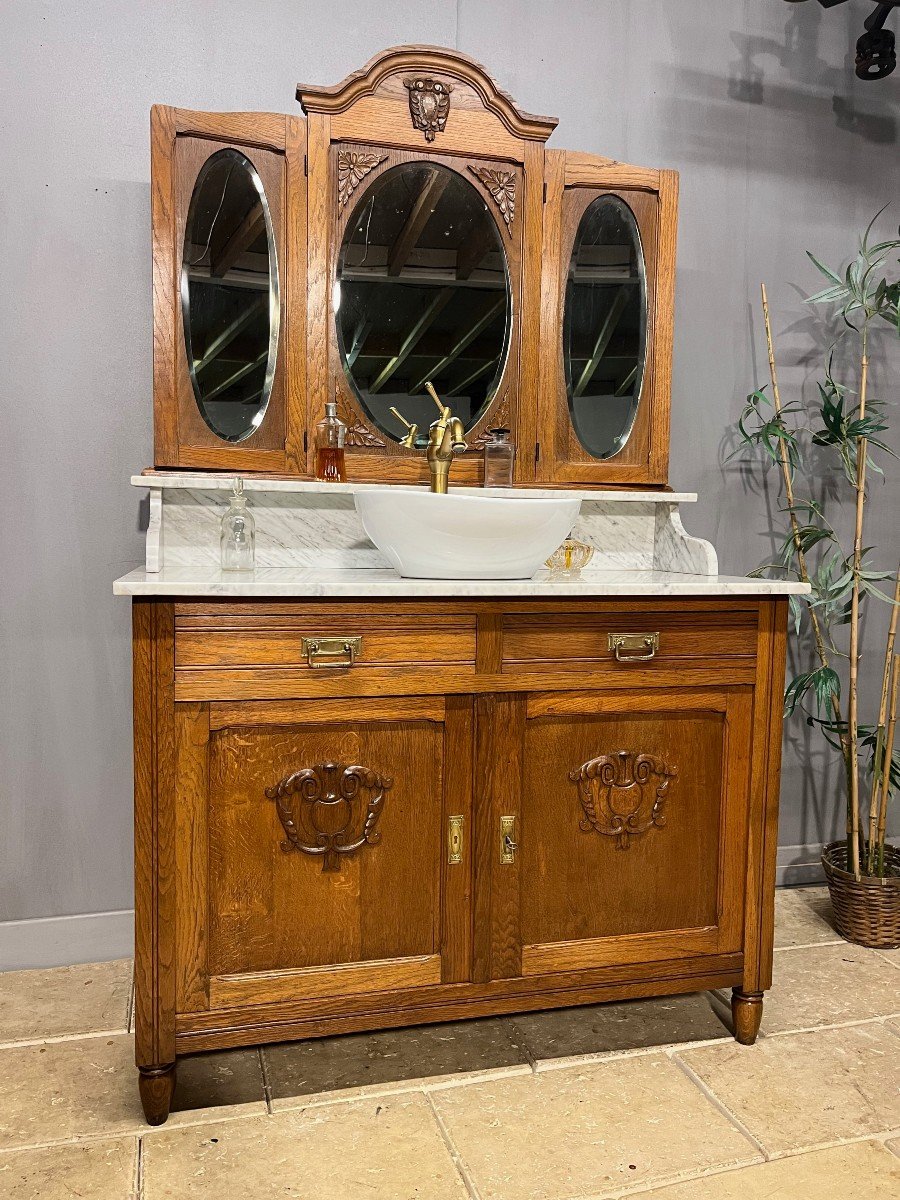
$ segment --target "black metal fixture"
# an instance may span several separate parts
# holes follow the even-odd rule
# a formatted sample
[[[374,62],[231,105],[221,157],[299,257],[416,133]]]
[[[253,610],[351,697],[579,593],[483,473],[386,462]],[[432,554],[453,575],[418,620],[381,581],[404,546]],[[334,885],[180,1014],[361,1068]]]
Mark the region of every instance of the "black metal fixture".
[[[880,0],[864,23],[865,31],[856,42],[855,72],[858,78],[865,80],[881,79],[892,73],[896,66],[895,34],[884,26],[893,8],[900,7],[900,0]],[[847,0],[817,0],[822,7],[829,8],[845,3]],[[786,0],[790,3],[806,2],[804,0]]]

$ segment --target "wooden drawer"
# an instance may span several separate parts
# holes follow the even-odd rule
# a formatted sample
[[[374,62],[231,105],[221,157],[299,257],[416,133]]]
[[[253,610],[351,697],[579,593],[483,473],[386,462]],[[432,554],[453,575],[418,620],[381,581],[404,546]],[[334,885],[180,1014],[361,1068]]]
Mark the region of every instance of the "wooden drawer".
[[[183,604],[176,606],[175,627],[176,690],[179,698],[312,696],[374,694],[396,687],[399,691],[414,690],[426,678],[433,692],[444,675],[475,675],[475,616],[437,611],[372,612],[372,605],[236,604],[221,605]],[[359,639],[352,663],[341,650],[343,642]],[[321,648],[310,657],[309,642],[318,643]]]
[[[585,669],[593,673],[622,673],[639,670],[665,671],[701,668],[733,673],[735,669],[752,668],[757,649],[758,613],[756,606],[695,609],[682,613],[650,607],[640,609],[632,604],[619,610],[611,608],[597,612],[526,613],[505,615],[502,622],[502,673]],[[621,659],[617,658],[610,640],[618,635],[640,635],[620,650]],[[640,644],[647,635],[657,635],[657,645],[651,657],[645,657],[650,647]]]

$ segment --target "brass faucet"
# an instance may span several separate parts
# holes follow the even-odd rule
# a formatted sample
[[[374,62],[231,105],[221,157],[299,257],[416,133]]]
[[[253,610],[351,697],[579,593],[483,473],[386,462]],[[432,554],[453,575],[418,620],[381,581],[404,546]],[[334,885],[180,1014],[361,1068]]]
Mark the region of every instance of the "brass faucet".
[[[450,407],[440,400],[431,382],[425,382],[425,388],[437,405],[440,417],[430,425],[426,457],[429,466],[431,492],[445,494],[448,490],[449,470],[455,454],[467,450],[462,421],[452,413]],[[406,426],[407,432],[399,444],[414,450],[418,431],[417,424],[409,423],[393,406],[390,411]]]

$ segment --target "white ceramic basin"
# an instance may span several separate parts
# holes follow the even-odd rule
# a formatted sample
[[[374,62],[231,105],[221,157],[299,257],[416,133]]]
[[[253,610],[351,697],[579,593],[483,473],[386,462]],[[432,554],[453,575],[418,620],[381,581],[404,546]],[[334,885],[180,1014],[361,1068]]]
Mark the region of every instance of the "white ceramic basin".
[[[507,491],[497,494],[448,493],[444,495],[384,486],[355,492],[356,507],[367,535],[403,577],[445,579],[521,579],[530,578],[568,536],[581,507],[579,497],[546,498],[530,496],[526,489],[513,496]]]

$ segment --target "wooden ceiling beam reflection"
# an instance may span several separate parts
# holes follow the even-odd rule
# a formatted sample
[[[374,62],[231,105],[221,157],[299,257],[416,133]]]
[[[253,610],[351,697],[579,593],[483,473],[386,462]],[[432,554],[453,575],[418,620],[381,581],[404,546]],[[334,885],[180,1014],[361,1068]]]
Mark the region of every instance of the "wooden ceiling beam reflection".
[[[475,370],[458,382],[452,387],[448,389],[444,389],[443,395],[448,398],[459,395],[478,379],[496,366],[497,359],[496,357],[480,364]]]
[[[437,205],[450,180],[449,172],[431,170],[404,224],[388,252],[387,265],[388,276],[394,277],[400,275],[412,250],[416,245],[420,236]]]
[[[347,351],[346,356],[347,366],[352,367],[359,355],[372,328],[374,322],[372,317],[365,317],[358,323],[356,328],[353,333],[351,344]]]
[[[573,393],[575,397],[581,396],[595,373],[603,356],[629,298],[628,292],[624,289],[618,289],[596,339],[591,356],[582,371]]]
[[[492,226],[492,222],[485,220],[478,227],[459,250],[457,256],[456,276],[460,280],[468,280],[474,271],[478,267],[490,250],[496,249],[496,235]]]
[[[211,275],[215,277],[224,276],[265,229],[265,214],[261,203],[256,202],[241,223],[211,260]]]
[[[267,350],[255,359],[243,365],[209,392],[203,395],[203,402],[207,403],[216,398],[236,383],[266,363],[269,357],[269,351],[267,346]]]
[[[268,296],[259,296],[222,331],[209,345],[200,359],[194,362],[194,369],[196,373],[200,372],[222,353],[268,304]]]
[[[431,302],[423,311],[419,318],[406,337],[397,354],[391,358],[369,387],[370,395],[379,392],[399,367],[409,356],[422,336],[443,309],[454,297],[456,293],[453,287],[440,290]]]
[[[416,394],[423,389],[426,381],[438,375],[459,356],[462,352],[493,320],[506,303],[505,293],[491,302],[477,321],[465,333],[460,336],[450,350],[437,364],[430,367],[423,375],[409,385],[409,394]]]

